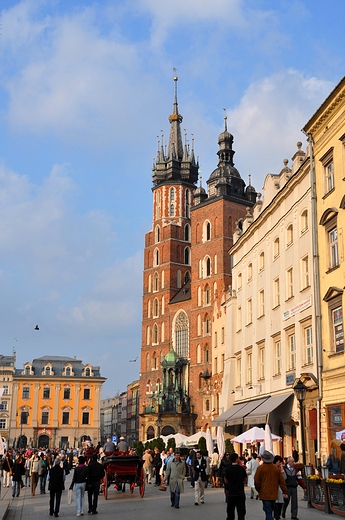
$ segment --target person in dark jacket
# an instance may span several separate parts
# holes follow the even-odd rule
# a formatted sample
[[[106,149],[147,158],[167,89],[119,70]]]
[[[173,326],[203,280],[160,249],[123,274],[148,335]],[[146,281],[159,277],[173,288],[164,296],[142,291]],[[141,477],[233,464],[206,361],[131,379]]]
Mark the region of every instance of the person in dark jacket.
[[[101,479],[105,476],[104,466],[98,462],[97,454],[93,454],[89,463],[88,468],[88,513],[97,514],[98,497],[100,488],[100,483]]]
[[[19,497],[22,483],[22,477],[25,473],[25,468],[23,459],[21,455],[19,455],[15,461],[12,468],[12,480],[13,484],[12,489],[12,497]]]
[[[49,471],[49,481],[48,488],[50,493],[49,512],[50,516],[58,517],[59,513],[61,498],[64,487],[64,479],[65,477],[63,468],[61,466],[61,460],[58,456],[54,461],[54,465]],[[53,506],[55,501],[55,507]]]
[[[199,500],[203,505],[204,501],[204,496],[205,484],[208,478],[206,474],[206,468],[207,464],[205,459],[206,458],[202,457],[200,450],[196,454],[196,458],[194,462],[193,468],[194,472],[195,492],[195,505],[199,505]]]
[[[10,485],[10,478],[12,471],[13,464],[13,460],[11,454],[7,451],[3,461],[3,487],[9,487]]]
[[[231,466],[232,464],[230,458],[230,453],[226,452],[221,460],[220,466],[219,469],[219,474],[221,482],[221,485],[224,484],[224,488],[225,498],[226,502],[228,502],[228,486],[226,482],[225,484],[225,476],[227,468]]]
[[[74,470],[74,472],[71,485],[70,484],[70,489],[73,489],[75,483],[76,487],[76,515],[80,516],[84,514],[83,510],[84,496],[86,488],[87,481],[88,475],[88,468],[85,464],[85,456],[79,456],[78,461],[78,466]]]
[[[162,461],[160,453],[158,448],[156,446],[154,449],[153,462],[153,466],[155,477],[155,485],[158,486],[160,485],[160,470],[162,465]]]

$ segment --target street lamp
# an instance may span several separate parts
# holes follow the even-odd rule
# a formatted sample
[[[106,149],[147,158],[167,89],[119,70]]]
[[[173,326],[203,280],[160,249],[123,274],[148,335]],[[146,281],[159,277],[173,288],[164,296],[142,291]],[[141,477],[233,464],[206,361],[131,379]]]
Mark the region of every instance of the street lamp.
[[[300,379],[299,379],[297,383],[295,384],[293,388],[295,393],[296,398],[298,401],[300,406],[301,428],[302,453],[303,461],[303,465],[306,466],[305,441],[304,420],[304,416],[303,403],[306,397],[307,388]]]

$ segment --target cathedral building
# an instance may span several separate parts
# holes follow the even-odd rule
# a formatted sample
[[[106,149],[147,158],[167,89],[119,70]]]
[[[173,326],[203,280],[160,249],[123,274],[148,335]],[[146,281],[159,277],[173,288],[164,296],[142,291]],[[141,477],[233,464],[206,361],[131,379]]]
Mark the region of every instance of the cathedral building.
[[[218,136],[218,165],[207,181],[207,192],[201,185],[197,186],[199,165],[194,153],[194,140],[191,147],[182,140],[181,129],[182,117],[178,112],[177,91],[177,79],[175,76],[173,113],[169,116],[170,132],[168,148],[164,148],[163,143],[159,144],[152,175],[153,187],[153,214],[152,229],[145,237],[143,288],[143,306],[140,393],[141,400],[139,438],[144,441],[159,435],[180,432],[190,434],[211,425],[212,420],[219,412],[219,396],[221,392],[224,367],[225,343],[225,297],[231,282],[231,260],[227,252],[231,247],[235,222],[243,218],[256,201],[256,192],[252,186],[246,186],[234,164],[233,136],[228,132],[226,117],[224,131]]]

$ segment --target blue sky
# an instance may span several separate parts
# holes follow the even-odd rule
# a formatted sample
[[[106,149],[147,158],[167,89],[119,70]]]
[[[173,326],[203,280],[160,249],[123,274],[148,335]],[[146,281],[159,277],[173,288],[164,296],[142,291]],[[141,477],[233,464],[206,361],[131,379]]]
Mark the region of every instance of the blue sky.
[[[102,397],[110,397],[139,376],[139,362],[128,362],[141,353],[141,306],[144,233],[150,229],[152,216],[151,169],[161,129],[167,140],[173,99],[173,67],[177,67],[179,107],[189,143],[193,137],[204,183],[217,164],[217,138],[223,127],[223,108],[227,109],[228,129],[234,134],[235,163],[246,183],[250,173],[256,190],[261,191],[265,174],[280,172],[285,157],[292,158],[299,140],[305,143],[301,128],[345,73],[344,34],[345,3],[334,0],[325,1],[203,0],[101,0],[97,2],[72,0],[1,0],[0,73],[0,290],[1,354],[17,352],[17,366],[42,355],[69,355],[100,366],[102,374],[108,378]],[[33,331],[38,322],[41,331]]]

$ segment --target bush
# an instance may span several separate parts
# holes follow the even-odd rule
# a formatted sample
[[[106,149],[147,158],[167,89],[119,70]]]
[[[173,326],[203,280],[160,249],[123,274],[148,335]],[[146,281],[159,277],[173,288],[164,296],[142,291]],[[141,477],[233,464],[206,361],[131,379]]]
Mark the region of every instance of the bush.
[[[133,447],[136,451],[136,454],[140,457],[142,457],[144,452],[144,446],[142,442],[140,441],[136,442],[133,442]]]
[[[229,439],[225,439],[225,448],[226,452],[231,453],[235,452],[234,451],[234,449],[233,444],[232,444],[230,439],[228,438]]]

